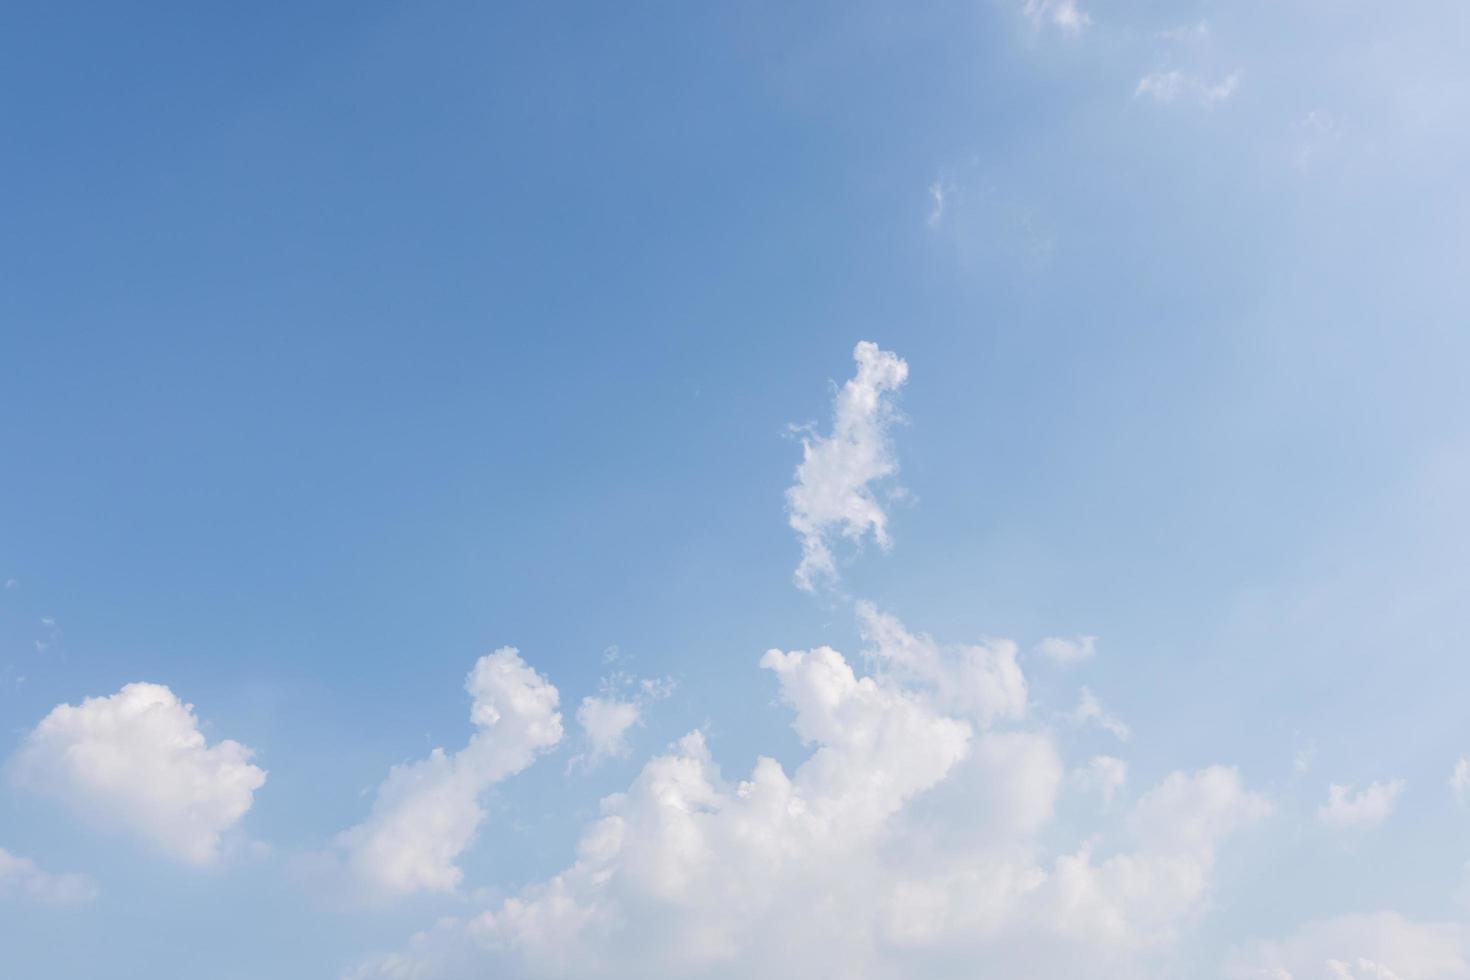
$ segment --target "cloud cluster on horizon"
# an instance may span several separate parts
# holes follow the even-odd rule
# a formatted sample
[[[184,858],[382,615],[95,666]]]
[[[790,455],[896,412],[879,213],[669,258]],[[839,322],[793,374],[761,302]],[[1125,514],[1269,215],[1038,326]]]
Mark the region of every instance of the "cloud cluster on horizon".
[[[437,980],[474,976],[652,978],[810,974],[884,980],[972,976],[979,961],[1003,975],[1125,977],[1178,975],[1173,957],[1211,907],[1219,857],[1282,807],[1228,762],[1174,770],[1135,791],[1127,758],[1095,751],[1096,728],[1125,743],[1133,733],[1087,685],[1076,688],[1073,710],[1040,703],[1028,668],[1083,669],[1098,656],[1095,636],[1045,637],[1024,658],[1012,640],[950,643],[915,630],[872,600],[850,602],[863,647],[852,658],[828,646],[764,652],[758,666],[769,673],[806,755],[791,768],[763,754],[745,774],[726,776],[703,729],[694,729],[643,764],[624,790],[605,796],[561,871],[510,891],[466,889],[461,861],[485,826],[487,792],[564,744],[561,691],[510,646],[479,658],[464,681],[475,731],[463,747],[390,767],[365,817],[332,841],[335,865],[384,902],[421,892],[451,893],[466,910],[349,969],[353,978]],[[17,783],[62,800],[103,827],[125,830],[189,865],[208,866],[226,852],[266,775],[237,741],[206,742],[193,709],[162,685],[139,683],[111,695],[55,708],[26,737],[11,766]],[[795,583],[806,592],[837,581],[835,538],[891,540],[873,484],[897,472],[888,430],[909,365],[896,355],[865,341],[854,349],[857,372],[836,394],[830,435],[808,434],[787,506],[802,552]],[[1387,912],[1312,922],[1286,938],[1238,947],[1221,967],[1230,978],[1470,978],[1470,926],[1413,922]],[[630,753],[627,735],[671,684],[617,674],[575,708],[588,764]],[[1317,816],[1329,828],[1371,828],[1390,818],[1405,784],[1396,778],[1359,790],[1335,783]],[[0,893],[51,902],[81,902],[98,894],[90,878],[43,873],[33,862],[0,849]],[[1450,780],[1457,794],[1469,779],[1462,764]]]

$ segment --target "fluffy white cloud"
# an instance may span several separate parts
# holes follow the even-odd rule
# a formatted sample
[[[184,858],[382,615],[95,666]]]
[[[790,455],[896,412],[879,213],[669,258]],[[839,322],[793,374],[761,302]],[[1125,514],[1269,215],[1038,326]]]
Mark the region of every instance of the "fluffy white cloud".
[[[1036,644],[1032,652],[1037,655],[1061,665],[1071,665],[1090,659],[1095,655],[1097,637],[1088,635],[1080,635],[1073,637],[1046,637]]]
[[[208,864],[220,855],[222,839],[250,808],[254,792],[266,781],[266,773],[250,763],[251,749],[229,739],[209,745],[199,729],[192,705],[182,703],[166,685],[133,682],[111,696],[84,699],[81,705],[62,704],[51,711],[27,736],[14,760],[15,779],[22,785],[64,801],[91,823],[134,833],[170,855],[193,864]]]
[[[0,848],[0,898],[20,898],[51,904],[73,904],[92,900],[98,895],[97,885],[87,876],[73,873],[55,874],[44,872],[32,861]]]
[[[1403,780],[1396,779],[1388,782],[1376,782],[1355,793],[1349,785],[1331,784],[1328,800],[1317,809],[1318,820],[1329,826],[1342,829],[1370,828],[1379,825],[1393,813],[1404,786]]]
[[[1448,782],[1452,793],[1457,803],[1463,806],[1466,802],[1468,793],[1470,793],[1470,760],[1462,756],[1458,759],[1453,768]]]
[[[744,781],[726,781],[699,731],[646,764],[627,791],[606,798],[567,869],[469,918],[446,920],[399,953],[364,964],[359,976],[420,978],[482,975],[588,977],[743,977],[762,974],[880,978],[971,976],[974,962],[1056,965],[1066,955],[1077,968],[1106,959],[1113,967],[1090,975],[1129,976],[1128,958],[1166,942],[1202,907],[1220,844],[1270,810],[1264,799],[1247,791],[1235,770],[1221,767],[1171,775],[1124,814],[1118,832],[1127,846],[1106,854],[1094,840],[1049,858],[1045,843],[1066,771],[1051,732],[996,728],[1025,721],[1025,677],[1009,678],[1015,647],[944,647],[869,606],[860,610],[873,672],[864,676],[832,648],[766,653],[760,664],[774,674],[796,733],[811,751],[792,773],[772,758],[760,758]],[[1114,789],[1122,781],[1122,763],[1108,759],[1091,767]]]
[[[1231,980],[1431,980],[1465,980],[1470,977],[1470,929],[1461,923],[1418,923],[1391,912],[1345,916],[1307,924],[1286,940],[1262,943],[1234,955],[1226,971]]]
[[[887,433],[894,414],[890,398],[907,380],[908,365],[895,355],[864,340],[853,349],[858,373],[839,390],[834,402],[832,432],[827,436],[808,434],[803,440],[803,460],[796,470],[796,483],[785,492],[790,525],[800,537],[802,556],[794,577],[799,588],[812,592],[820,583],[836,581],[837,570],[829,539],[835,533],[855,541],[870,533],[882,549],[890,546],[886,514],[873,494],[872,484],[897,472],[897,466]]]
[[[1090,16],[1082,11],[1075,0],[1024,0],[1023,13],[1036,25],[1049,23],[1070,33],[1078,33],[1092,22]]]
[[[451,755],[438,747],[425,759],[393,767],[379,789],[368,819],[338,836],[337,843],[355,874],[385,893],[406,893],[421,890],[454,890],[462,878],[455,859],[472,843],[485,814],[479,798],[493,784],[528,767],[541,752],[557,744],[563,736],[557,689],[522,660],[517,650],[507,646],[479,659],[465,681],[466,691],[474,698],[470,716],[478,730],[463,749]]]

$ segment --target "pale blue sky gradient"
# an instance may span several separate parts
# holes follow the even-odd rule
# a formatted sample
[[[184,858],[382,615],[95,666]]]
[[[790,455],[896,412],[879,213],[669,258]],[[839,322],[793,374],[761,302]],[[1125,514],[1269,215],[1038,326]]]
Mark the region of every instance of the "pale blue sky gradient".
[[[670,4],[11,4],[0,15],[0,173],[0,707],[0,759],[53,707],[154,680],[195,705],[208,738],[243,741],[270,775],[240,827],[270,851],[205,871],[179,866],[44,799],[0,783],[0,848],[97,880],[97,901],[65,909],[0,897],[0,973],[20,978],[328,977],[464,906],[462,896],[355,907],[315,883],[309,858],[363,816],[388,767],[470,735],[463,677],[478,656],[510,643],[561,689],[568,744],[491,794],[490,822],[462,863],[469,888],[502,895],[564,867],[600,796],[625,788],[648,756],[698,726],[732,779],[766,753],[793,767],[805,755],[758,659],[767,648],[860,648],[844,601],[791,587],[798,552],[782,504],[801,450],[788,425],[825,421],[857,340],[871,339],[909,363],[894,440],[907,498],[888,507],[894,549],[844,552],[843,587],[943,640],[1096,634],[1100,656],[1078,672],[1029,667],[1035,701],[1066,710],[1083,682],[1131,726],[1129,788],[1137,794],[1173,770],[1232,763],[1277,809],[1221,866],[1211,906],[1179,954],[1206,976],[1234,949],[1320,918],[1392,908],[1416,920],[1456,920],[1470,829],[1446,782],[1470,742],[1465,659],[1470,626],[1470,240],[1470,10],[1460,3],[1083,3],[1093,22],[1077,33],[1026,17],[1022,2]],[[631,672],[678,681],[633,730],[631,756],[571,772],[576,701],[596,691],[613,645]],[[1405,779],[1398,810],[1382,828],[1344,842],[1313,819],[1329,784]],[[1176,70],[1185,81],[1168,103],[1135,92],[1143,76]],[[1233,77],[1231,95],[1214,103],[1192,90]],[[1087,821],[1062,809],[1059,839]]]

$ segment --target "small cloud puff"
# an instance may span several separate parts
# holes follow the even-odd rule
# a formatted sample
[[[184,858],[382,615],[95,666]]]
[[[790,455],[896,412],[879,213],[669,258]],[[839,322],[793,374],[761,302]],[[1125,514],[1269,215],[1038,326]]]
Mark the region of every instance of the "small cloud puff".
[[[1089,635],[1080,635],[1073,637],[1045,637],[1032,648],[1032,653],[1062,665],[1072,665],[1095,657],[1097,637]]]
[[[1318,820],[1328,826],[1339,829],[1365,829],[1375,827],[1384,822],[1394,811],[1399,797],[1405,785],[1403,780],[1397,779],[1387,782],[1375,782],[1354,794],[1351,786],[1340,784],[1330,784],[1328,801],[1317,809]]]
[[[1024,0],[1023,13],[1036,26],[1048,23],[1068,33],[1077,34],[1092,23],[1090,16],[1080,8],[1075,0]]]
[[[644,678],[636,680],[621,672],[601,681],[599,694],[584,697],[576,712],[576,720],[583,731],[588,751],[571,759],[568,769],[580,764],[592,767],[607,759],[625,757],[630,750],[627,736],[631,729],[643,723],[644,711],[651,703],[668,697],[676,685],[672,678]]]
[[[1178,70],[1151,72],[1139,79],[1134,91],[1134,98],[1150,98],[1157,103],[1172,103],[1182,99],[1191,99],[1206,107],[1217,105],[1229,100],[1235,93],[1239,84],[1239,76],[1235,72],[1213,84]]]

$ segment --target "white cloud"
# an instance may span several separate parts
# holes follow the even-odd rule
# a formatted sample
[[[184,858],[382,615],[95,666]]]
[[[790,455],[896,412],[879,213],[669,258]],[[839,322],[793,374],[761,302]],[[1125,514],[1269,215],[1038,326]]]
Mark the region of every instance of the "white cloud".
[[[132,832],[173,857],[195,864],[209,864],[220,855],[223,837],[251,807],[254,791],[265,783],[266,773],[250,763],[251,749],[229,739],[208,745],[190,704],[181,703],[167,686],[133,682],[109,697],[86,698],[80,706],[59,705],[28,734],[14,760],[15,779],[22,785],[64,801],[91,823]]]
[[[803,440],[803,460],[796,470],[796,483],[786,491],[789,522],[800,538],[803,556],[794,576],[799,588],[812,592],[820,582],[834,583],[838,575],[829,540],[834,532],[856,542],[870,533],[882,549],[890,547],[886,514],[874,496],[870,485],[898,471],[887,432],[895,414],[889,400],[907,379],[908,367],[903,360],[867,341],[858,343],[853,353],[858,373],[841,388],[834,401],[832,433],[827,436],[808,434]]]
[[[1068,716],[1069,720],[1078,725],[1094,723],[1121,741],[1127,741],[1131,733],[1128,725],[1105,710],[1098,699],[1089,688],[1084,687],[1081,691],[1078,705]]]
[[[1032,652],[1058,664],[1067,665],[1075,664],[1092,658],[1096,652],[1096,636],[1079,635],[1074,637],[1046,637],[1035,645]]]
[[[628,734],[632,728],[642,724],[645,710],[653,703],[669,696],[677,685],[672,678],[635,678],[621,670],[601,680],[599,694],[584,697],[576,712],[576,719],[582,730],[587,749],[585,753],[573,757],[568,764],[568,771],[580,765],[591,767],[611,758],[626,756],[630,750]]]
[[[1293,758],[1293,770],[1296,774],[1301,775],[1309,771],[1315,759],[1317,750],[1313,744],[1298,749]]]
[[[1116,794],[1126,783],[1127,775],[1127,764],[1123,759],[1105,755],[1098,755],[1091,759],[1086,767],[1074,770],[1072,777],[1074,784],[1084,791],[1098,794],[1105,804],[1110,804]]]
[[[1387,782],[1375,782],[1355,794],[1350,786],[1333,783],[1329,788],[1329,800],[1317,809],[1317,818],[1328,826],[1343,829],[1371,828],[1383,823],[1394,811],[1398,798],[1404,787],[1404,781],[1398,779]]]
[[[1457,803],[1462,806],[1466,803],[1467,795],[1470,791],[1470,760],[1463,756],[1456,761],[1448,781],[1451,791]]]
[[[1260,943],[1233,956],[1225,972],[1231,979],[1274,978],[1281,980],[1467,980],[1470,976],[1470,931],[1463,923],[1416,923],[1392,911],[1344,916],[1307,924],[1285,941]]]
[[[1044,23],[1049,23],[1067,32],[1076,34],[1092,23],[1090,16],[1082,11],[1075,0],[1024,0],[1023,11],[1033,24],[1039,26]]]
[[[589,746],[588,760],[590,764],[612,757],[626,755],[628,748],[626,736],[629,729],[639,722],[641,713],[639,705],[631,701],[623,701],[613,697],[589,696],[583,699],[576,713],[576,720],[585,733]]]
[[[871,602],[860,601],[856,607],[864,640],[873,646],[864,653],[880,675],[888,672],[908,684],[933,691],[943,709],[973,716],[987,727],[997,719],[1021,719],[1027,712],[1027,683],[1017,661],[1017,647],[1008,640],[986,644],[941,646],[926,634],[911,635],[896,617],[879,611]]]
[[[1207,895],[1218,849],[1231,835],[1264,819],[1273,810],[1264,797],[1246,790],[1236,769],[1216,765],[1192,774],[1174,772],[1136,803],[1127,820],[1136,848],[1094,864],[1090,845],[1058,861],[1052,880],[1048,918],[1062,934],[1085,939],[1102,948],[1148,948],[1175,941],[1179,929]]]
[[[863,677],[835,650],[769,651],[760,663],[773,673],[808,755],[792,772],[766,756],[738,783],[725,780],[702,733],[695,731],[644,766],[627,791],[607,797],[566,869],[475,915],[444,921],[398,953],[366,963],[356,976],[429,978],[496,973],[519,976],[640,977],[810,975],[879,978],[971,976],[976,955],[1045,976],[1057,956],[1079,949],[1080,962],[1106,961],[1117,968],[1091,976],[1128,976],[1127,957],[1169,941],[1206,900],[1218,849],[1229,836],[1263,817],[1271,807],[1225,766],[1170,775],[1126,813],[1120,830],[1129,847],[1094,859],[1101,847],[1091,841],[1046,860],[1044,845],[1065,771],[1049,732],[992,729],[1017,718],[982,698],[954,697],[944,668],[952,652],[869,608],[860,614],[884,636],[869,658],[876,672]],[[1089,767],[1113,790],[1122,783],[1122,762],[1102,757]]]
[[[563,735],[557,689],[522,660],[516,648],[506,647],[480,658],[466,679],[465,688],[473,699],[471,719],[478,729],[464,748],[450,756],[438,747],[425,759],[393,767],[379,789],[368,819],[338,836],[337,845],[345,851],[350,868],[363,880],[385,893],[406,893],[421,890],[454,890],[462,878],[455,859],[472,843],[485,814],[479,798],[492,785],[528,767],[541,752],[558,743]]]
[[[95,883],[89,876],[73,873],[53,874],[43,871],[32,861],[0,848],[0,898],[19,898],[50,904],[76,904],[94,900],[99,892]]]
[[[1134,91],[1134,98],[1150,98],[1159,103],[1171,103],[1184,98],[1192,99],[1202,105],[1211,106],[1225,102],[1233,96],[1239,86],[1239,75],[1233,73],[1214,83],[1207,82],[1195,76],[1176,70],[1151,72],[1139,79]]]

